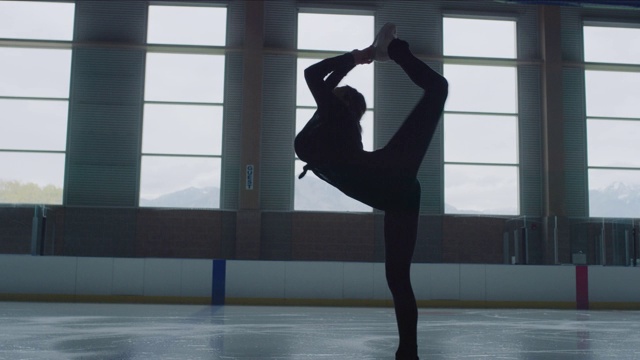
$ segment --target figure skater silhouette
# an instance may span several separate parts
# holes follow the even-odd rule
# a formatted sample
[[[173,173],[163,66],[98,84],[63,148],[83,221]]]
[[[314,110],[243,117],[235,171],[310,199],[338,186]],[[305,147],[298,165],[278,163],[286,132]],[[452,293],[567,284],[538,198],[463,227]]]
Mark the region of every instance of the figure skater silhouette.
[[[395,25],[387,22],[378,33],[372,46],[321,61],[305,69],[305,80],[317,104],[317,111],[295,139],[295,150],[299,158],[307,163],[300,178],[309,170],[350,197],[384,212],[385,264],[386,280],[392,294],[399,334],[399,344],[395,359],[418,359],[417,346],[417,306],[410,279],[410,268],[417,235],[421,189],[417,177],[417,173],[441,117],[448,92],[448,81],[412,54],[407,42],[397,38]],[[347,86],[337,87],[342,78],[357,65],[368,64],[374,61],[386,61],[390,59],[395,61],[415,84],[424,90],[423,96],[388,143],[382,148],[369,153],[362,148],[360,120],[366,109],[364,97],[354,88]]]

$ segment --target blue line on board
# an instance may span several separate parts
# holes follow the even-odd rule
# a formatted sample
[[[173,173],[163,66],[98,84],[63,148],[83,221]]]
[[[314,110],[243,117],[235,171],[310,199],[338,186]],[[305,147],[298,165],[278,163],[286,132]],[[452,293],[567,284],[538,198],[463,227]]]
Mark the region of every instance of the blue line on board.
[[[215,259],[213,260],[212,273],[212,284],[211,305],[224,305],[225,299],[225,290],[226,268],[226,260]]]

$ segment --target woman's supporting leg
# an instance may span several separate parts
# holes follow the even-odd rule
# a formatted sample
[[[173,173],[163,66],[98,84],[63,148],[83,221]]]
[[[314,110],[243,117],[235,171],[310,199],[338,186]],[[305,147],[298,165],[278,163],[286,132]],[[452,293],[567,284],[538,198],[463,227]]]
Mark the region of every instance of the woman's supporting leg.
[[[417,323],[418,317],[416,299],[412,288],[410,276],[410,268],[416,242],[419,214],[420,188],[419,183],[415,182],[410,194],[410,200],[405,207],[389,209],[385,211],[384,224],[385,248],[385,266],[387,283],[392,294],[399,333],[399,346],[395,359],[402,360],[408,359],[413,360],[417,359]]]
[[[416,241],[418,217],[418,211],[394,210],[385,211],[384,225],[385,241],[385,266],[387,283],[392,294],[399,335],[399,346],[396,355],[396,359],[417,359],[417,324],[418,316],[415,296],[411,285],[410,274],[411,262]]]

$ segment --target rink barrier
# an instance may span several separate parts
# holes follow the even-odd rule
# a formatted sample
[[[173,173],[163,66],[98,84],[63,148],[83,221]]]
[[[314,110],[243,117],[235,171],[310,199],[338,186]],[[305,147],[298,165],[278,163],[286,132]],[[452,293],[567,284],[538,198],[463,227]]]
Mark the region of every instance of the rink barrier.
[[[392,305],[384,274],[384,264],[378,263],[182,259],[129,258],[49,257],[19,255],[0,255],[0,301],[36,301],[142,303],[315,306],[364,306],[387,307]],[[412,281],[419,307],[477,308],[544,308],[577,309],[640,309],[640,287],[630,285],[640,283],[640,267],[494,265],[475,264],[412,264]]]

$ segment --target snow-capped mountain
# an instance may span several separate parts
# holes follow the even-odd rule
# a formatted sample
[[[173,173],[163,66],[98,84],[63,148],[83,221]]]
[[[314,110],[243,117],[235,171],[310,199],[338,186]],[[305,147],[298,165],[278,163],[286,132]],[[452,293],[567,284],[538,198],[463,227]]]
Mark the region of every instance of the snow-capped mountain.
[[[604,189],[589,191],[590,217],[603,217],[640,218],[640,185],[616,182]],[[183,190],[161,196],[155,199],[141,199],[140,205],[149,207],[211,208],[218,208],[220,199],[220,189],[216,187],[200,188],[191,187]],[[352,200],[337,192],[324,192],[320,183],[317,188],[313,186],[304,190],[309,192],[297,192],[297,207],[302,209],[311,208],[318,210],[323,210],[335,209],[357,211],[367,211],[367,209],[351,208],[357,205],[351,204]],[[457,209],[446,203],[446,213],[453,213],[480,214],[479,212],[461,211]],[[322,193],[327,195],[318,198],[317,193]]]
[[[627,184],[620,182],[616,182],[601,190],[589,190],[590,208],[590,217],[640,217],[640,185],[636,184]]]
[[[147,199],[141,198],[140,202],[140,206],[151,207],[168,207],[191,208],[215,208],[219,207],[220,197],[220,189],[216,187],[199,188],[191,187],[186,189],[163,195],[154,199]]]

